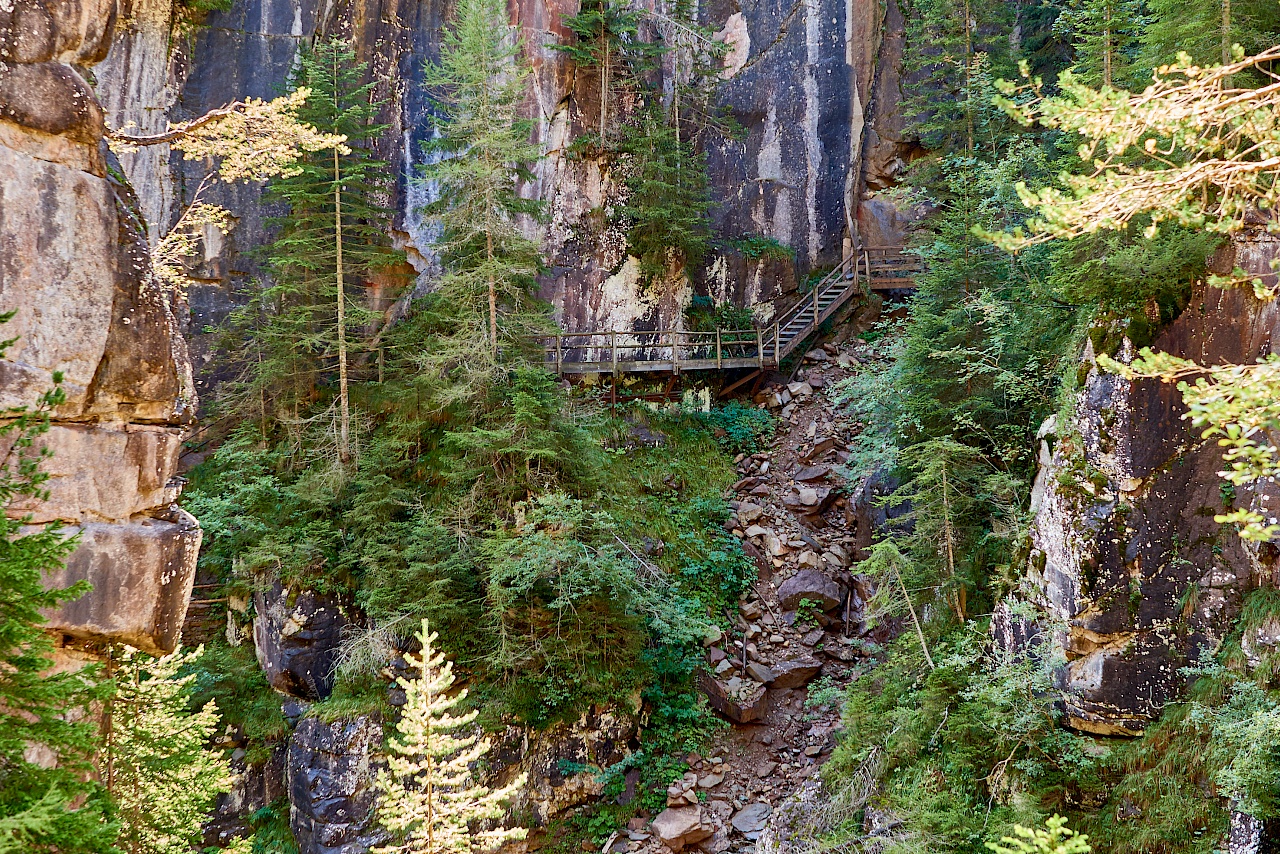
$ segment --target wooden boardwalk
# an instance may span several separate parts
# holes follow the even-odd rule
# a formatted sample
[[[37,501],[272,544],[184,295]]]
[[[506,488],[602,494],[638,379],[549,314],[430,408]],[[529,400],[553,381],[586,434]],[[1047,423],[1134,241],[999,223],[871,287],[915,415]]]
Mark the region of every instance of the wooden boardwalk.
[[[770,325],[748,329],[717,329],[706,333],[675,329],[648,331],[610,331],[556,334],[543,339],[546,364],[559,374],[665,372],[675,375],[689,371],[776,367],[855,294],[914,288],[914,276],[923,270],[917,257],[903,254],[901,247],[867,247],[830,272],[808,293]]]

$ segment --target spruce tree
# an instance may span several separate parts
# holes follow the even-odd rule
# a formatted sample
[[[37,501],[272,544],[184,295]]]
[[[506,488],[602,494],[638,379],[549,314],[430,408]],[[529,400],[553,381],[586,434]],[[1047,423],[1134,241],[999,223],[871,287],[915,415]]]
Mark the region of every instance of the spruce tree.
[[[42,485],[48,476],[39,467],[46,454],[35,450],[36,440],[49,429],[49,412],[63,402],[64,394],[57,386],[43,395],[36,407],[6,410],[0,423],[0,574],[0,851],[55,852],[62,854],[102,854],[113,851],[116,834],[104,788],[89,778],[95,733],[95,723],[83,713],[102,693],[96,670],[52,673],[54,645],[44,630],[41,612],[89,592],[86,583],[57,591],[44,588],[43,573],[57,569],[75,548],[75,541],[56,522],[34,530],[25,508],[47,496]],[[0,341],[0,357],[14,341]],[[0,313],[0,323],[9,321],[14,312]]]
[[[345,145],[303,155],[294,172],[271,183],[266,200],[287,204],[287,212],[272,221],[281,231],[265,252],[273,281],[257,302],[240,315],[256,327],[245,353],[251,379],[241,391],[242,408],[257,408],[264,421],[278,416],[297,422],[321,396],[321,381],[335,382],[337,456],[345,463],[352,454],[350,375],[360,333],[373,319],[359,285],[375,277],[391,275],[404,256],[390,247],[386,225],[393,213],[382,201],[389,188],[386,163],[374,157],[371,148],[386,128],[373,122],[382,103],[372,97],[373,83],[361,83],[367,69],[347,43],[337,40],[321,42],[302,54],[292,83],[311,91],[296,117],[322,133],[345,136]]]
[[[489,751],[489,744],[472,731],[477,711],[456,715],[451,711],[466,699],[466,689],[451,693],[455,682],[451,663],[433,647],[437,637],[424,618],[418,639],[421,644],[421,656],[405,655],[409,666],[419,673],[413,678],[397,680],[407,698],[394,736],[389,744],[388,770],[381,773],[376,784],[381,796],[377,813],[378,821],[394,835],[394,841],[376,851],[412,854],[448,854],[492,850],[507,841],[524,837],[525,830],[489,826],[504,813],[503,805],[524,783],[523,776],[502,789],[490,789],[478,781],[472,767]]]
[[[640,260],[643,278],[653,280],[674,268],[692,269],[701,262],[708,248],[710,237],[707,215],[711,204],[707,184],[705,156],[680,137],[678,127],[667,121],[659,104],[651,101],[634,123],[628,126],[620,148],[626,156],[623,169],[627,193],[618,208],[618,218],[627,230],[628,252]]]
[[[641,12],[628,7],[626,3],[613,0],[584,0],[577,14],[563,17],[561,23],[575,34],[573,43],[553,47],[569,56],[581,68],[595,67],[599,75],[599,93],[598,138],[603,145],[610,135],[610,109],[613,89],[620,85],[635,85],[645,71],[652,67],[653,58],[661,53],[661,47],[638,39]]]
[[[1140,9],[1137,0],[1069,0],[1053,25],[1054,32],[1066,38],[1074,47],[1074,60],[1071,69],[1078,80],[1092,86],[1121,87],[1127,83],[1132,72],[1132,56],[1135,46],[1135,34],[1141,22]]]
[[[455,371],[484,385],[498,362],[502,340],[522,342],[533,324],[527,315],[527,294],[541,265],[539,246],[522,231],[522,220],[540,213],[540,203],[520,195],[521,182],[532,178],[530,167],[541,155],[530,139],[533,124],[519,115],[529,73],[519,39],[513,37],[503,0],[460,0],[454,27],[445,33],[439,62],[426,67],[425,83],[440,114],[435,123],[438,136],[426,145],[435,162],[423,168],[423,177],[437,183],[441,197],[426,211],[443,226],[439,246],[447,271],[439,289],[454,332],[429,359],[440,371]],[[477,383],[464,381],[458,386],[475,388]]]
[[[1280,6],[1268,0],[1147,0],[1147,22],[1141,34],[1137,64],[1146,79],[1135,80],[1137,90],[1144,88],[1151,80],[1145,75],[1149,70],[1175,61],[1179,53],[1187,53],[1198,65],[1227,64],[1232,60],[1231,47],[1238,43],[1248,52],[1256,52],[1272,45],[1280,25]]]
[[[201,827],[217,795],[230,789],[230,768],[222,754],[207,747],[220,722],[213,700],[193,712],[188,709],[191,687],[197,676],[190,669],[204,651],[200,648],[185,654],[179,651],[157,659],[126,647],[111,650],[115,692],[103,707],[104,731],[98,761],[99,775],[115,805],[121,824],[119,846],[129,854],[187,854],[200,838]]]

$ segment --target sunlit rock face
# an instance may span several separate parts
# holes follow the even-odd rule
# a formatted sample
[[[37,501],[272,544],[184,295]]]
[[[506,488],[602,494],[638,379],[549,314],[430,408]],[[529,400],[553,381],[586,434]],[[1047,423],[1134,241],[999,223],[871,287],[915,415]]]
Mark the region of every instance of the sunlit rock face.
[[[1230,527],[1213,522],[1226,508],[1252,506],[1280,516],[1280,492],[1272,483],[1258,490],[1222,488],[1220,448],[1188,425],[1180,393],[1172,385],[1149,381],[1130,382],[1093,367],[1091,346],[1084,359],[1089,373],[1076,397],[1072,422],[1046,430],[1033,506],[1035,513],[1027,590],[1049,615],[1048,628],[1067,660],[1062,676],[1069,721],[1080,729],[1107,734],[1137,734],[1188,681],[1180,669],[1196,663],[1203,648],[1214,649],[1239,613],[1242,596],[1253,587],[1276,584],[1276,550],[1272,544],[1253,546],[1239,539]],[[1255,300],[1248,291],[1198,288],[1187,310],[1154,341],[1152,347],[1207,364],[1250,363],[1280,345],[1280,306]],[[1271,275],[1270,260],[1280,256],[1280,243],[1260,235],[1231,245],[1212,261],[1223,272],[1237,266],[1260,275]],[[1119,356],[1132,356],[1132,347],[1126,342]]]
[[[185,344],[175,315],[178,296],[164,291],[152,276],[143,224],[129,190],[108,174],[103,111],[81,70],[104,58],[117,12],[114,0],[71,2],[16,0],[0,7],[0,310],[17,312],[0,330],[0,338],[17,338],[0,360],[0,407],[35,407],[58,375],[67,400],[53,412],[53,426],[39,443],[54,454],[47,464],[49,500],[17,505],[9,511],[38,525],[61,521],[68,534],[80,534],[79,547],[49,582],[61,586],[88,579],[94,591],[48,615],[52,630],[85,642],[120,641],[158,653],[176,645],[189,597],[200,536],[198,524],[175,506],[179,484],[174,478],[183,427],[193,415],[195,400]]]
[[[898,7],[842,0],[718,0],[698,6],[698,18],[730,46],[717,98],[743,129],[735,139],[709,131],[700,141],[709,163],[714,234],[721,246],[700,268],[646,284],[628,263],[624,235],[603,215],[620,197],[618,167],[598,158],[568,155],[571,140],[599,126],[600,84],[596,70],[579,68],[552,46],[571,38],[561,19],[579,10],[575,0],[519,0],[509,5],[532,68],[526,110],[535,121],[534,135],[546,153],[525,193],[545,201],[545,218],[526,227],[543,243],[549,264],[540,288],[566,330],[674,328],[695,291],[739,305],[760,305],[767,316],[771,298],[793,289],[810,269],[838,264],[857,225],[865,149],[876,188],[892,182],[903,161],[901,122],[886,116],[898,107],[901,19]],[[424,63],[435,59],[451,5],[440,0],[362,0],[337,6],[302,0],[242,0],[192,26],[180,22],[172,0],[133,0],[106,59],[94,69],[108,125],[151,131],[246,96],[273,98],[286,83],[300,46],[317,36],[349,36],[370,68],[376,96],[388,100],[379,120],[389,125],[378,150],[395,175],[392,233],[419,275],[419,288],[428,288],[438,268],[423,211],[434,190],[416,178],[424,157],[421,144],[431,133],[430,104],[421,84]],[[242,297],[258,266],[250,251],[270,238],[259,187],[216,185],[204,197],[233,211],[236,225],[228,237],[210,233],[191,293],[194,359],[204,369],[212,358],[197,331],[220,320]],[[177,217],[208,169],[156,146],[122,157],[153,238]],[[728,243],[748,237],[770,237],[795,250],[795,261],[745,258]],[[641,0],[641,37],[670,43],[675,33],[659,0]],[[607,107],[614,125],[637,105],[617,94]],[[669,99],[675,59],[668,53],[656,78]],[[893,32],[881,38],[886,14]]]

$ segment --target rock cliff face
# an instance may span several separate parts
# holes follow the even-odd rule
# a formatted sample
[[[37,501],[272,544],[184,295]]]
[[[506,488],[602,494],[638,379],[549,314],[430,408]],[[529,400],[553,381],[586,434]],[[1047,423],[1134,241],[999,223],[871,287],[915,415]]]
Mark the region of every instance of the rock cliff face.
[[[1186,411],[1176,387],[1152,381],[1129,382],[1091,367],[1091,349],[1085,354],[1089,369],[1069,424],[1046,426],[1033,508],[1035,515],[1029,589],[1055,622],[1054,641],[1067,658],[1063,684],[1071,724],[1085,730],[1108,734],[1137,734],[1185,682],[1178,669],[1196,661],[1202,648],[1214,648],[1239,614],[1242,596],[1254,587],[1276,585],[1274,546],[1251,547],[1212,518],[1226,508],[1250,506],[1275,510],[1280,494],[1273,484],[1260,491],[1222,489],[1220,447],[1202,439],[1181,416]],[[1280,306],[1260,302],[1244,291],[1201,288],[1183,314],[1153,342],[1153,348],[1208,364],[1252,362],[1280,345]],[[1212,264],[1223,272],[1237,266],[1256,274],[1273,276],[1268,262],[1280,255],[1280,242],[1262,237],[1233,243]],[[1277,638],[1258,636],[1257,644],[1275,644]]]
[[[42,525],[59,519],[81,536],[79,547],[51,582],[63,585],[87,578],[94,591],[49,615],[54,631],[84,641],[120,640],[150,651],[171,650],[177,641],[191,587],[200,530],[194,520],[175,505],[179,482],[175,475],[182,430],[196,406],[185,345],[175,314],[177,295],[165,293],[151,274],[145,233],[130,192],[108,172],[103,111],[81,71],[104,57],[117,12],[113,0],[19,0],[0,6],[0,310],[17,310],[0,337],[17,339],[0,360],[0,407],[34,406],[60,373],[66,397],[41,444],[52,451],[48,501],[14,509]]]
[[[708,134],[705,141],[714,200],[714,230],[721,242],[752,236],[772,237],[797,251],[793,269],[780,270],[778,261],[748,259],[726,248],[690,277],[643,287],[635,263],[627,264],[622,234],[599,223],[599,212],[618,199],[618,177],[606,161],[568,158],[567,144],[598,121],[599,80],[550,47],[569,36],[560,19],[578,10],[574,0],[519,0],[510,6],[534,71],[526,105],[546,154],[528,191],[546,202],[547,219],[535,229],[552,265],[541,286],[567,330],[674,326],[695,286],[717,299],[747,306],[769,300],[812,268],[837,264],[857,226],[863,160],[874,164],[873,186],[883,186],[897,170],[903,145],[893,119],[877,117],[873,135],[866,135],[872,91],[889,112],[897,103],[898,72],[878,66],[884,12],[875,4],[838,0],[717,0],[699,7],[699,19],[731,46],[718,98],[746,132],[740,140]],[[96,67],[97,86],[110,126],[149,131],[246,96],[273,97],[285,82],[299,46],[318,35],[351,37],[377,83],[377,96],[388,100],[381,119],[390,125],[379,152],[396,170],[394,238],[406,249],[424,287],[434,271],[430,229],[420,211],[432,191],[414,179],[423,140],[430,132],[428,101],[421,85],[423,63],[435,58],[451,5],[440,0],[362,0],[338,5],[296,0],[237,0],[229,11],[211,13],[198,25],[187,22],[172,0],[126,0],[127,11],[106,59]],[[256,268],[246,252],[267,239],[257,188],[218,186],[209,198],[233,211],[236,226],[227,238],[210,233],[191,295],[194,330],[224,315]],[[175,219],[204,174],[204,164],[183,162],[159,146],[122,158],[153,236]],[[656,0],[641,0],[643,37],[670,40],[675,34]],[[886,13],[897,24],[883,52],[895,69],[901,53],[901,15],[892,3]],[[659,73],[668,89],[676,70],[668,54]],[[198,364],[208,358],[198,340],[193,344]]]

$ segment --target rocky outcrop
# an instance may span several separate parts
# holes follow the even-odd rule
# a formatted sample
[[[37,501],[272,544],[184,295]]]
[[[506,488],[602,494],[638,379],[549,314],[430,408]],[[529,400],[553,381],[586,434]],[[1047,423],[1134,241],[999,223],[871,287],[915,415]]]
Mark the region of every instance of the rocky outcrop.
[[[292,735],[287,756],[287,781],[290,804],[290,826],[303,854],[355,854],[366,851],[381,838],[372,821],[376,772],[373,756],[381,744],[383,733],[381,721],[371,716],[361,716],[354,719],[330,724],[313,717],[302,718]]]
[[[117,8],[110,0],[17,0],[0,8],[0,310],[17,310],[0,337],[16,339],[0,361],[0,407],[32,407],[59,380],[66,399],[53,413],[53,425],[39,443],[51,452],[47,501],[10,508],[38,524],[61,521],[69,534],[80,534],[79,546],[51,583],[63,585],[87,579],[94,591],[48,615],[52,630],[83,641],[119,640],[156,653],[176,645],[190,591],[200,536],[198,524],[174,505],[180,484],[174,477],[182,430],[195,405],[186,350],[178,323],[179,295],[165,292],[152,275],[144,231],[130,190],[108,175],[102,108],[80,70],[101,60],[107,51]]]
[[[1273,546],[1251,547],[1212,517],[1231,507],[1273,507],[1280,501],[1280,490],[1225,490],[1217,473],[1223,465],[1217,443],[1202,440],[1182,417],[1185,409],[1174,386],[1150,381],[1130,382],[1091,367],[1076,400],[1071,422],[1043,432],[1042,467],[1036,486],[1028,592],[1051,616],[1051,623],[1065,625],[1053,638],[1068,660],[1062,682],[1069,722],[1078,729],[1105,734],[1136,734],[1184,684],[1178,669],[1196,660],[1201,649],[1215,646],[1239,611],[1242,594],[1261,583],[1272,584],[1276,552]],[[1257,301],[1247,291],[1200,288],[1183,314],[1161,334],[1152,347],[1209,364],[1251,362],[1280,345],[1280,306]],[[1224,271],[1235,265],[1270,276],[1269,260],[1280,255],[1280,243],[1267,239],[1240,242],[1214,261]],[[1133,353],[1126,341],[1119,356]]]
[[[253,635],[258,661],[270,685],[278,691],[308,701],[326,699],[333,690],[334,670],[344,629],[350,624],[346,606],[333,598],[308,590],[285,589],[278,581],[266,589],[259,589],[254,596]]]

